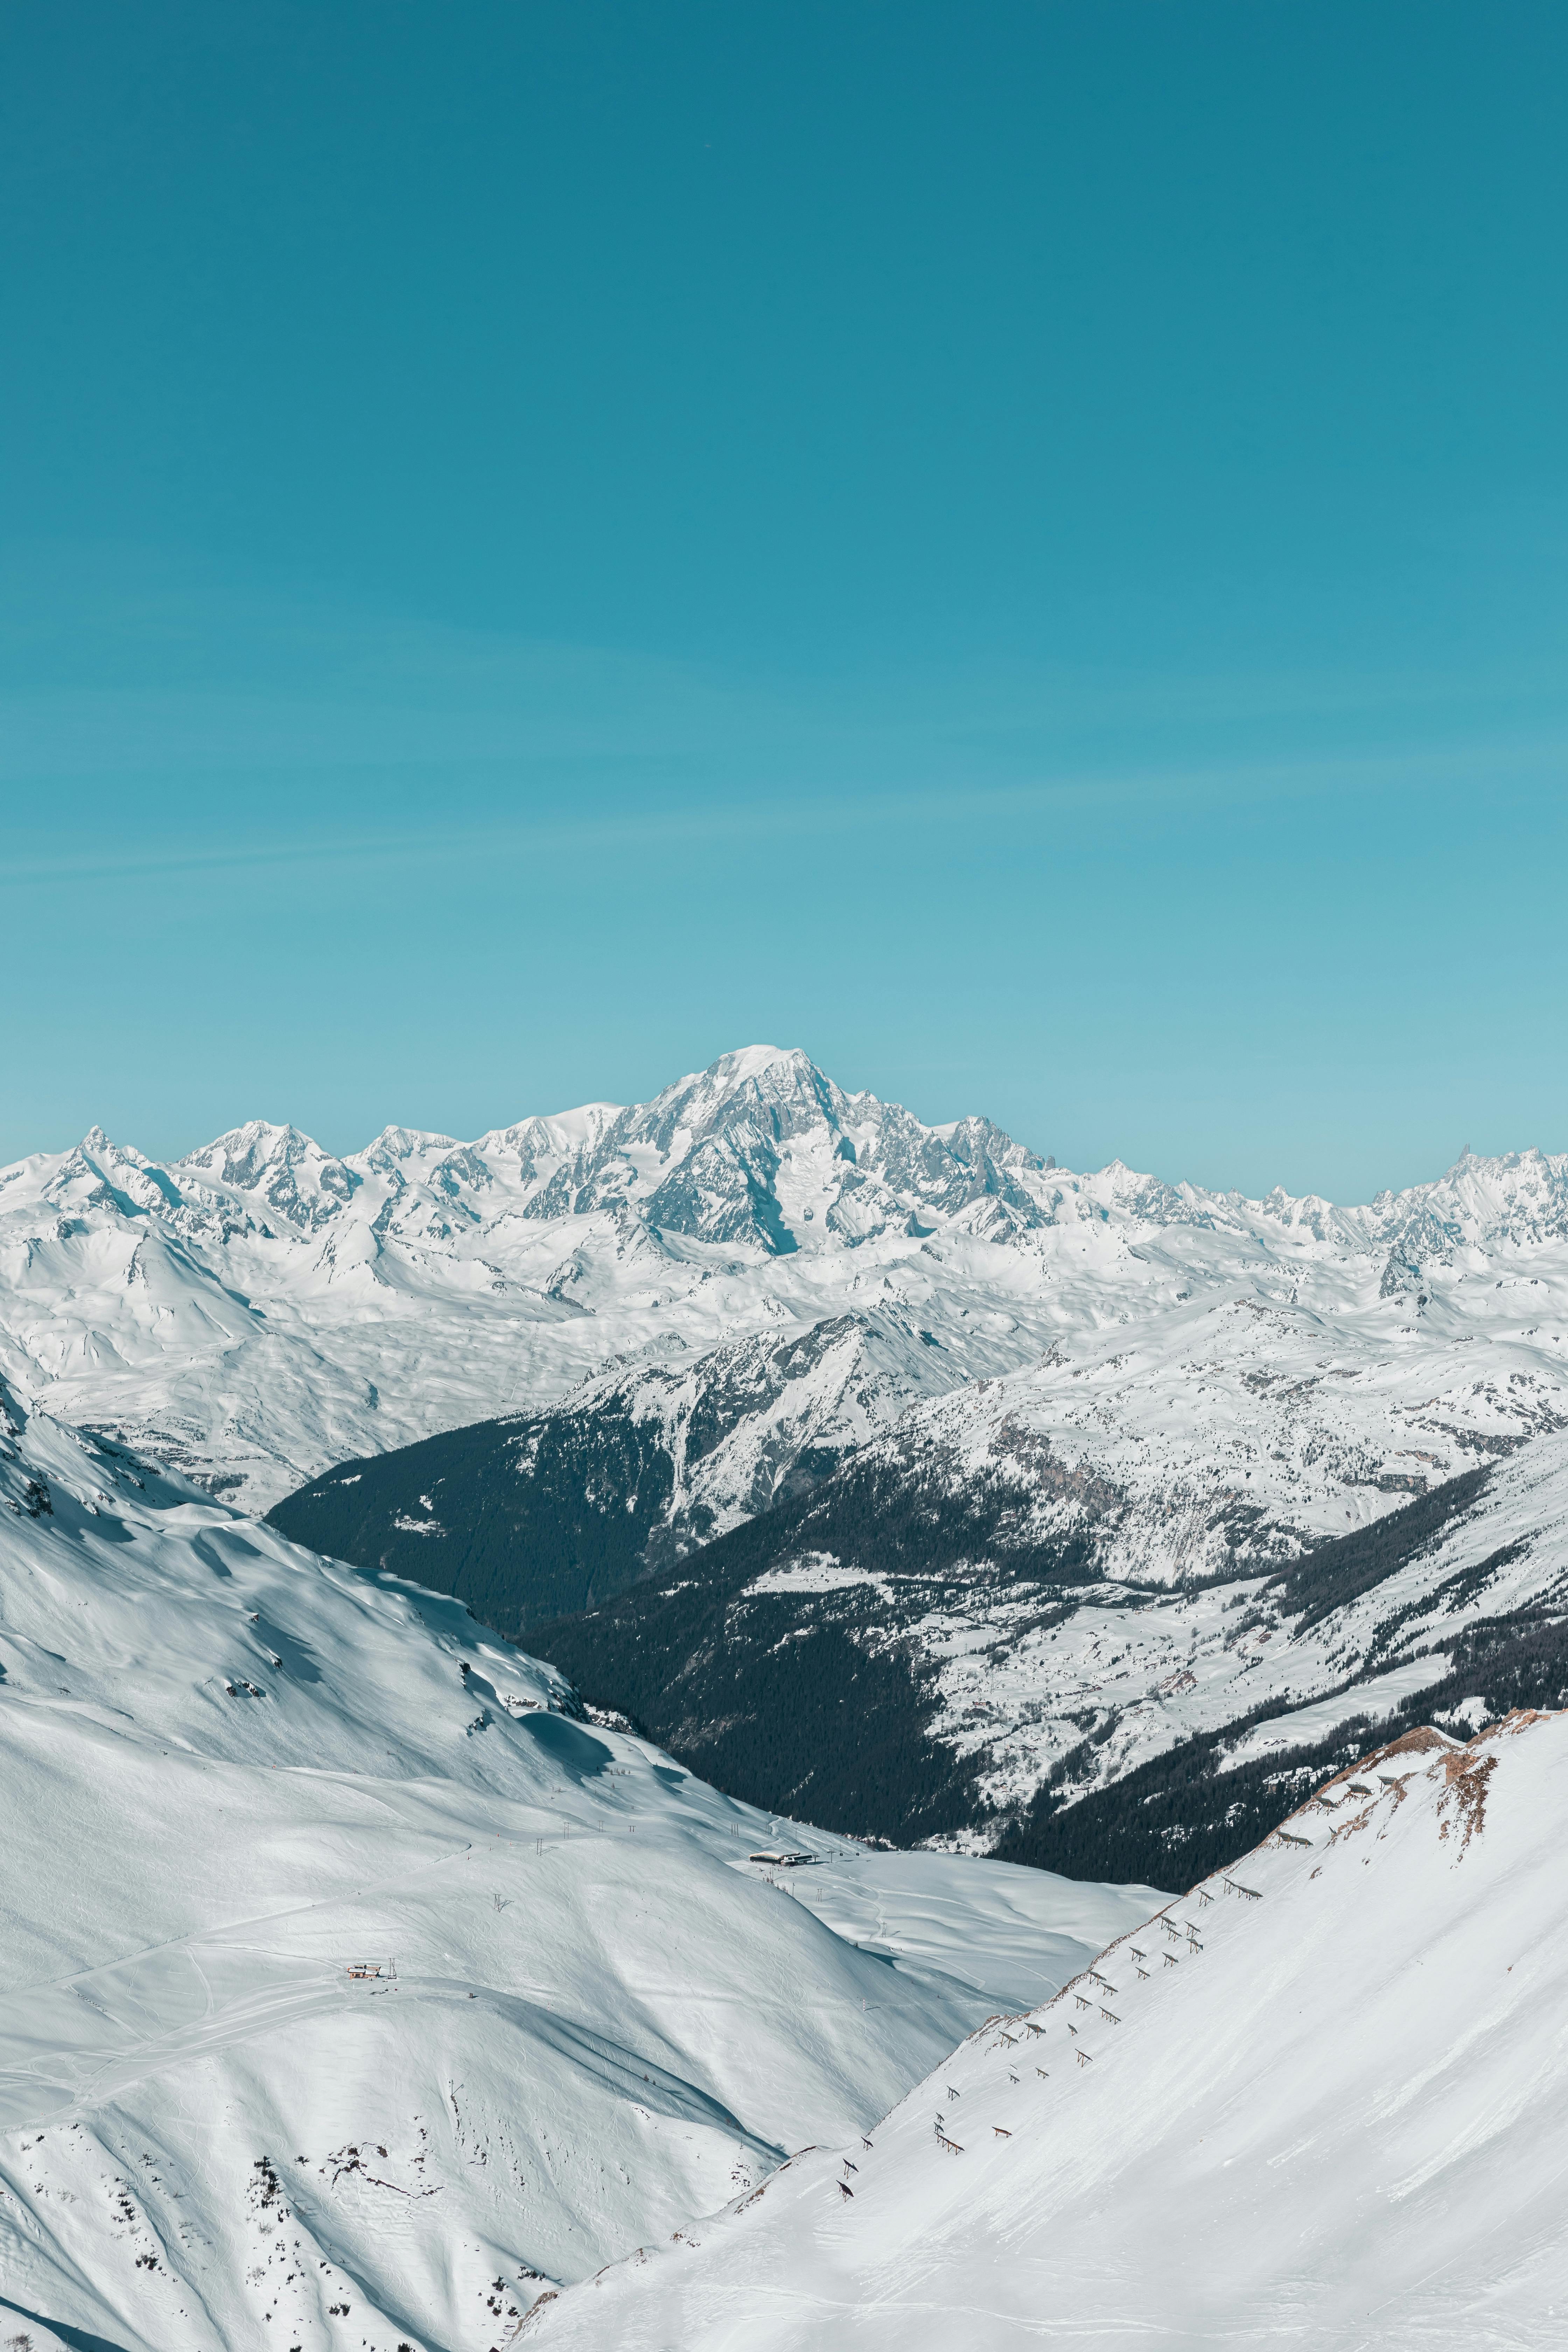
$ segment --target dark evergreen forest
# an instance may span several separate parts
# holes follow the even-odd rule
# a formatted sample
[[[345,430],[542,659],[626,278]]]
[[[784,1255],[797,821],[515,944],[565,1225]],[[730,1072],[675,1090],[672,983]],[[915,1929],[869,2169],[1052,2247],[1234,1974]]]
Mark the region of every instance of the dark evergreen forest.
[[[388,1454],[345,1464],[287,1496],[268,1517],[290,1539],[356,1565],[382,1568],[463,1600],[479,1618],[515,1639],[539,1622],[584,1609],[625,1589],[644,1572],[644,1553],[668,1502],[672,1486],[671,1462],[647,1425],[623,1414],[550,1415],[476,1423]]]
[[[867,1451],[731,1532],[669,1559],[670,1463],[654,1424],[612,1410],[486,1423],[331,1472],[276,1507],[273,1523],[312,1548],[458,1594],[478,1617],[559,1665],[589,1703],[621,1712],[691,1770],[758,1807],[904,1845],[982,1823],[977,1765],[937,1735],[932,1668],[901,1628],[943,1603],[960,1610],[1004,1585],[1043,1629],[1067,1619],[1099,1580],[1090,1538],[1040,1544],[1017,1475],[961,1481],[942,1455],[889,1444]],[[1459,1636],[1445,1679],[1408,1702],[1399,1722],[1351,1717],[1327,1741],[1226,1769],[1226,1756],[1249,1725],[1288,1711],[1288,1699],[1190,1741],[1086,1798],[1068,1794],[1092,1752],[1088,1738],[1000,1838],[999,1856],[1077,1875],[1182,1887],[1246,1852],[1319,1780],[1396,1730],[1479,1696],[1495,1717],[1513,1706],[1568,1705],[1568,1626],[1543,1609],[1489,1618]],[[1301,1631],[1384,1583],[1479,1499],[1491,1472],[1483,1465],[1372,1524],[1306,1552],[1258,1597]],[[1450,1578],[1436,1597],[1456,1610],[1480,1593],[1519,1551],[1514,1544]],[[1391,1610],[1375,1626],[1363,1674],[1397,1654],[1411,1613],[1431,1610],[1431,1596]],[[847,1566],[809,1589],[756,1590],[770,1571],[817,1557]]]

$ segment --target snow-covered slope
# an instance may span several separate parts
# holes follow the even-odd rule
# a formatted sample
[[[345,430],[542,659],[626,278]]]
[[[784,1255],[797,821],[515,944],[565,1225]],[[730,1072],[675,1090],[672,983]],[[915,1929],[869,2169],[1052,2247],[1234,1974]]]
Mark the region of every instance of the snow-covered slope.
[[[1040,1214],[1019,1181],[1040,1163],[978,1119],[935,1130],[867,1095],[847,1097],[801,1055],[752,1047],[627,1110],[601,1105],[494,1131],[471,1144],[390,1128],[365,1150],[339,1161],[291,1128],[255,1122],[164,1168],[93,1131],[68,1154],[38,1155],[0,1172],[0,1365],[18,1389],[77,1423],[107,1427],[178,1464],[214,1489],[263,1507],[321,1468],[510,1407],[539,1407],[629,1358],[708,1349],[743,1335],[797,1336],[825,1318],[875,1305],[904,1368],[876,1412],[891,1421],[912,1392],[1027,1361],[1049,1343],[1053,1321],[979,1233],[1008,1237]],[[904,1268],[939,1227],[973,1255],[935,1283]],[[932,1298],[953,1328],[942,1375],[922,1362],[921,1311]]]
[[[629,1109],[601,1104],[498,1129],[469,1143],[390,1128],[363,1151],[337,1160],[292,1129],[255,1122],[164,1168],[93,1131],[76,1149],[0,1171],[0,1367],[20,1391],[68,1420],[119,1433],[258,1508],[332,1465],[506,1410],[538,1412],[589,1380],[860,1316],[875,1326],[873,1378],[856,1370],[858,1428],[891,1427],[916,1400],[1044,1365],[980,1430],[1008,1419],[1086,1458],[1125,1507],[1120,1557],[1151,1574],[1212,1563],[1241,1526],[1265,1549],[1374,1515],[1406,1491],[1568,1414],[1568,1159],[1466,1156],[1440,1181],[1353,1209],[1274,1193],[1261,1202],[1163,1183],[1115,1164],[1089,1176],[1061,1171],[977,1118],[934,1129],[868,1094],[846,1095],[802,1054],[753,1046]],[[753,1486],[739,1475],[717,1496],[721,1522],[751,1506]],[[770,1443],[763,1431],[736,1446],[753,1469]]]
[[[667,2234],[535,2313],[522,2332],[528,2345],[640,2352],[898,2347],[898,2352],[989,2352],[1058,2337],[1091,2351],[1137,2341],[1182,2349],[1290,2341],[1328,2352],[1555,2346],[1568,2320],[1568,2245],[1560,2211],[1568,2157],[1568,1878],[1560,1861],[1568,1819],[1568,1717],[1514,1717],[1464,1748],[1419,1731],[1339,1779],[1231,1874],[1205,1882],[1149,1927],[1124,1935],[1054,2000],[978,2031],[867,2134],[813,2150],[678,2239]]]
[[[791,2147],[859,2127],[997,2001],[1041,1998],[1154,1897],[1072,1886],[1005,1865],[874,1853],[731,1803],[627,1733],[575,1720],[562,1678],[489,1635],[449,1600],[320,1560],[184,1483],[0,1391],[0,1783],[6,1794],[0,1890],[0,2318],[43,2347],[199,2352],[266,2345],[452,2352],[498,2344],[544,2283],[568,2281],[763,2176]],[[747,1857],[784,1850],[813,1858],[785,1868]]]
[[[362,1565],[382,1566],[454,1592],[509,1635],[605,1598],[756,1514],[811,1487],[932,1386],[930,1350],[910,1346],[895,1319],[874,1310],[826,1319],[803,1331],[743,1339],[697,1355],[683,1353],[598,1376],[546,1413],[506,1416],[340,1465],[275,1506],[269,1517],[293,1539]]]

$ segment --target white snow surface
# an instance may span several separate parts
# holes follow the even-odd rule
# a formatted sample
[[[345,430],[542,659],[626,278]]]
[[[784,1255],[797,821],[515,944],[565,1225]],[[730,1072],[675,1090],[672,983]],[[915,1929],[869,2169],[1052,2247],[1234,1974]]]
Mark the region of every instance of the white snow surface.
[[[748,1339],[776,1342],[833,1318],[860,1318],[864,1337],[804,1408],[835,1442],[860,1442],[930,1400],[996,1380],[966,1442],[979,1454],[1008,1425],[1041,1435],[1128,1503],[1116,1563],[1125,1574],[1175,1577],[1213,1564],[1245,1514],[1285,1549],[1390,1509],[1403,1496],[1568,1416],[1568,1158],[1467,1155],[1439,1180],[1350,1209],[1275,1192],[1260,1202],[1161,1181],[1114,1163],[1091,1175],[1060,1171],[978,1117],[931,1128],[867,1093],[846,1094],[799,1052],[752,1046],[627,1109],[603,1103],[500,1128],[469,1143],[395,1127],[341,1160],[290,1127],[255,1121],[166,1166],[92,1130],[76,1148],[0,1170],[0,1372],[61,1419],[110,1430],[258,1510],[329,1466],[487,1415],[553,1404],[591,1381]],[[720,1528],[758,1506],[762,1437],[708,1474]]]
[[[455,1601],[320,1559],[135,1456],[0,1393],[0,1782],[6,1795],[0,1891],[0,2339],[128,2352],[247,2352],[253,2347],[457,2352],[505,2341],[535,2298],[759,2181],[795,2147],[858,2131],[998,2002],[1040,1998],[1160,1899],[1149,1890],[1089,1888],[999,1864],[877,1853],[732,1803],[627,1733],[574,1720],[559,1675],[478,1628]],[[813,1858],[787,1872],[747,1858],[784,1848]]]
[[[1123,1936],[1054,1999],[981,2028],[866,2133],[803,2153],[767,2183],[535,2309],[521,2336],[545,2352],[750,2351],[990,2352],[1057,2340],[1085,2347],[1310,2345],[1316,2352],[1558,2347],[1568,2326],[1568,2242],[1561,2215],[1568,2154],[1568,1715],[1513,1717],[1464,1747],[1416,1732],[1331,1783],[1249,1857]]]

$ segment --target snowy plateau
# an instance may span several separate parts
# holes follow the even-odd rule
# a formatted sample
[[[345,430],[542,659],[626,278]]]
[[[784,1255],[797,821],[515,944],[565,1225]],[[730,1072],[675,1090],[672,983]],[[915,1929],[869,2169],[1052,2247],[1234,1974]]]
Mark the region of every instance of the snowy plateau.
[[[461,1141],[395,1129],[341,1160],[290,1128],[255,1123],[166,1165],[101,1135],[0,1171],[0,1731],[6,1811],[0,1935],[0,2344],[46,2352],[476,2352],[518,2340],[603,2346],[1089,2344],[1555,2345],[1564,2318],[1562,1986],[1568,1603],[1568,1160],[1466,1155],[1438,1180],[1356,1208],[1059,1169],[978,1117],[939,1128],[833,1083],[801,1053],[747,1048],[629,1109],[600,1103]]]

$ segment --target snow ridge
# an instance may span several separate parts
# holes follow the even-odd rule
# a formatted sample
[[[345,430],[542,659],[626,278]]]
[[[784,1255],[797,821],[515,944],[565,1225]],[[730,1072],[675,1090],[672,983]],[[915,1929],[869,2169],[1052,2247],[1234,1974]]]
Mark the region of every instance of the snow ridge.
[[[1414,2345],[1457,2352],[1480,2340],[1545,2346],[1560,2330],[1568,2277],[1555,2187],[1568,2160],[1568,2057],[1549,2026],[1568,1994],[1568,1886],[1557,1859],[1568,1802],[1568,1717],[1515,1716],[1466,1746],[1417,1731],[1329,1783],[1257,1852],[1118,1939],[1047,2003],[988,2021],[867,2133],[803,2153],[763,2188],[542,2307],[526,2334],[544,2347],[711,2347],[741,2342],[771,2352],[832,2343],[936,2352],[958,2340],[982,2352],[1037,2342],[1042,2323],[1095,2352],[1142,2336],[1180,2351],[1290,2333],[1329,2351]]]

